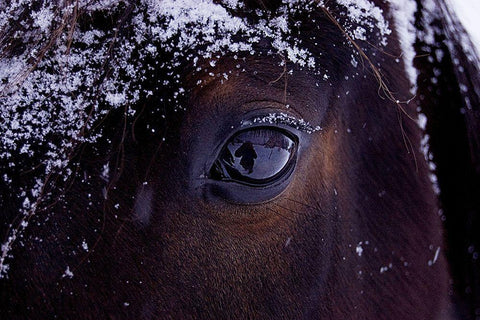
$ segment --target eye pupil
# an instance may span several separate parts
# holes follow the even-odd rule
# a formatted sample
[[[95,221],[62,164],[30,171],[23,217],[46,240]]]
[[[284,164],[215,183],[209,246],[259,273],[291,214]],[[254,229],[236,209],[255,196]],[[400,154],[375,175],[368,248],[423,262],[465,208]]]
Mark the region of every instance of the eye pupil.
[[[297,146],[296,140],[293,136],[282,130],[275,128],[266,127],[264,128],[254,128],[242,131],[230,139],[224,146],[219,156],[210,170],[210,178],[217,180],[232,181],[250,185],[266,185],[274,182],[284,176],[289,170],[293,161]]]
[[[253,168],[255,164],[255,159],[257,158],[257,154],[254,147],[252,142],[251,141],[247,141],[243,143],[242,143],[240,147],[236,150],[234,154],[236,158],[240,158],[240,162],[239,163],[242,168],[246,171],[248,175],[253,173]]]

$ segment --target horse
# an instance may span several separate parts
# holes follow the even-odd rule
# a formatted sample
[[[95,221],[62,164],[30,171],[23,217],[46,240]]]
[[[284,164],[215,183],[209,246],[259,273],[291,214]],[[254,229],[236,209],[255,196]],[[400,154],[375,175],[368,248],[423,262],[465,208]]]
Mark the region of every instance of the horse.
[[[0,4],[2,150],[0,154],[2,173],[0,189],[2,252],[0,260],[2,314],[9,319],[134,319],[474,319],[480,307],[478,249],[480,172],[479,67],[477,55],[460,23],[443,0],[413,1],[290,0],[196,1],[185,0],[53,1],[33,0]]]

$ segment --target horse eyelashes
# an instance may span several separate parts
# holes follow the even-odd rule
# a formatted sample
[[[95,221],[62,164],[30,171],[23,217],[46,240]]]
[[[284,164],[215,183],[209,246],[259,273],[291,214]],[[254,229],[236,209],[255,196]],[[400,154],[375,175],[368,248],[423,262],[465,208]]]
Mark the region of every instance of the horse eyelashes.
[[[212,166],[209,173],[209,177],[214,180],[235,182],[254,187],[267,187],[281,180],[290,174],[294,168],[298,144],[297,139],[294,135],[286,131],[273,127],[257,127],[241,131],[229,139],[223,147],[218,157]]]

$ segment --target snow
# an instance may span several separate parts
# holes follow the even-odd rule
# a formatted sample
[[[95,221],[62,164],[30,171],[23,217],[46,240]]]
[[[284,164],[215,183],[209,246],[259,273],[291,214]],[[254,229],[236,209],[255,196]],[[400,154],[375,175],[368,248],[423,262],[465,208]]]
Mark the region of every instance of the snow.
[[[422,113],[418,113],[418,117],[417,122],[418,126],[424,131],[426,128],[427,121],[427,117]]]
[[[439,257],[440,249],[440,247],[437,247],[436,251],[435,251],[433,259],[428,261],[428,266],[431,266],[436,263]]]
[[[100,177],[106,182],[109,182],[110,176],[110,170],[109,163],[107,163],[103,165]]]
[[[289,246],[291,242],[292,238],[293,237],[288,237],[286,241],[285,242],[284,248],[285,246],[285,248]]]
[[[69,266],[67,266],[65,272],[64,270],[64,275],[63,273],[62,278],[71,278],[69,279],[73,278],[74,274],[73,273],[70,269]]]
[[[82,242],[81,246],[84,251],[88,252],[89,250],[88,245],[85,239],[82,241]]]
[[[369,30],[371,32],[378,31],[380,35],[380,39],[379,44],[383,45],[387,45],[387,37],[391,32],[388,24],[383,15],[383,11],[372,2],[367,0],[336,0],[337,3],[344,6],[347,10],[349,19],[360,26],[360,30],[358,26],[353,30],[346,29],[352,38],[358,40],[367,40],[365,34],[365,30]]]
[[[246,120],[241,122],[241,126],[249,126],[257,124],[280,124],[287,125],[301,131],[311,134],[317,131],[322,130],[320,126],[313,126],[307,121],[303,119],[299,119],[291,115],[284,113],[270,113],[266,116],[263,116],[254,118],[250,120]]]
[[[426,162],[430,171],[428,175],[429,181],[430,179],[432,189],[436,195],[439,195],[441,191],[438,183],[438,179],[435,173],[436,167],[435,163],[433,161],[433,154],[431,153],[429,144],[430,136],[424,132],[423,137],[420,142],[420,150],[423,155]],[[423,114],[419,112],[417,123],[422,130],[425,131],[426,126],[427,122],[427,117]]]
[[[361,257],[363,252],[362,243],[363,242],[359,242],[357,246],[356,247],[356,252],[359,257]]]
[[[395,29],[398,35],[399,41],[402,51],[401,56],[402,56],[405,67],[411,86],[411,93],[416,94],[416,84],[418,73],[416,69],[413,65],[413,60],[416,54],[414,48],[414,44],[416,40],[416,30],[414,26],[415,19],[414,15],[417,9],[416,0],[390,0],[392,15],[395,25]]]
[[[478,14],[480,11],[480,1],[476,0],[446,0],[448,4],[454,11],[458,17],[463,26],[469,34],[474,45],[476,49],[477,53],[480,53],[480,19],[478,18]]]
[[[32,12],[33,24],[33,25],[37,27],[43,32],[48,32],[52,23],[52,22],[54,15],[53,11],[52,11],[51,7],[43,7],[38,11],[36,11]]]

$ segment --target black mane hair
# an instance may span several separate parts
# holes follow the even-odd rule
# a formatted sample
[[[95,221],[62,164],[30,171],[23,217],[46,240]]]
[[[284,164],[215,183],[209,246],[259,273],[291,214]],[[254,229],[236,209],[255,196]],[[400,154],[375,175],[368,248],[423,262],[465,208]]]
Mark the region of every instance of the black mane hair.
[[[429,19],[421,1],[417,1],[418,9],[416,23],[420,35],[432,29],[435,43],[426,43],[422,37],[417,38],[415,46],[417,56],[414,61],[415,67],[419,70],[417,102],[428,118],[426,131],[430,138],[430,150],[435,164],[439,187],[441,191],[439,198],[445,219],[447,254],[450,264],[453,282],[454,298],[462,319],[473,319],[477,316],[480,305],[480,261],[478,260],[480,219],[480,157],[480,80],[479,59],[473,45],[468,41],[467,34],[456,17],[442,0],[435,3],[442,15]]]

